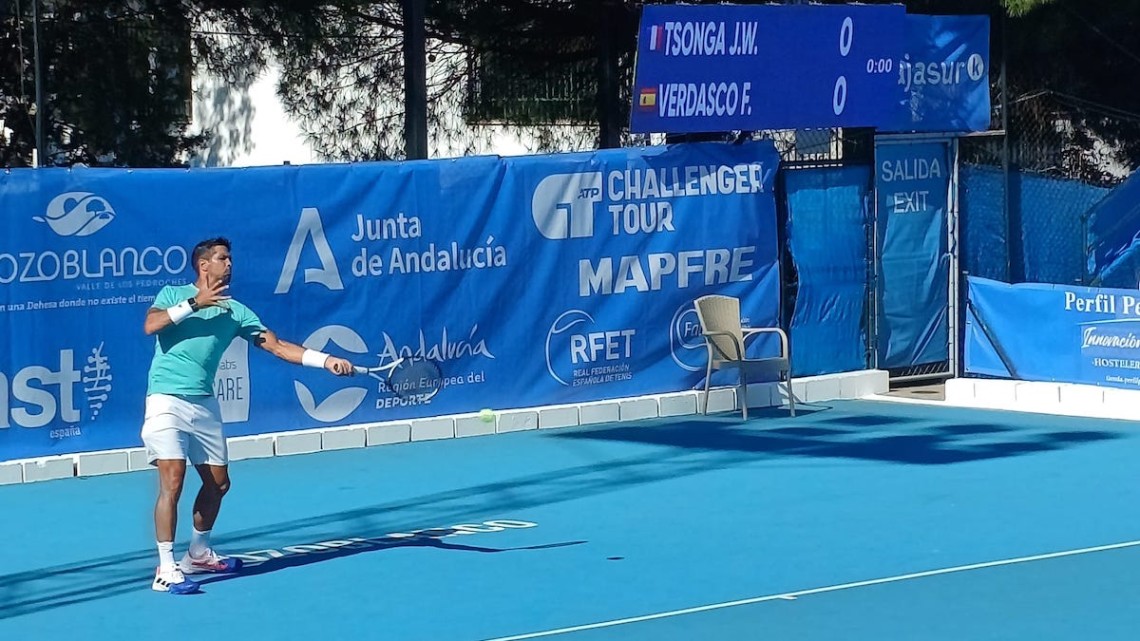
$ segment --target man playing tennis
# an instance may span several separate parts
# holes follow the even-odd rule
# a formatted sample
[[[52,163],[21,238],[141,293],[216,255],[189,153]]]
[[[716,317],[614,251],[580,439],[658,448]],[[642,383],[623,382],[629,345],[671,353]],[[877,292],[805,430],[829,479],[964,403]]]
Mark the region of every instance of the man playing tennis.
[[[191,254],[197,277],[195,284],[163,287],[145,316],[144,333],[156,336],[156,347],[149,372],[144,421],[141,434],[150,464],[157,466],[160,485],[154,516],[160,562],[151,589],[180,595],[198,592],[199,586],[184,574],[236,572],[241,566],[240,560],[221,556],[211,548],[209,538],[224,496],[229,489],[228,452],[217,399],[213,396],[213,382],[223,353],[237,335],[287,362],[325,369],[336,375],[352,375],[354,367],[347,361],[281,340],[246,306],[227,295],[232,270],[231,243],[222,237],[199,242]],[[193,505],[193,535],[186,555],[175,563],[173,548],[178,506],[188,461],[195,467],[203,483]]]

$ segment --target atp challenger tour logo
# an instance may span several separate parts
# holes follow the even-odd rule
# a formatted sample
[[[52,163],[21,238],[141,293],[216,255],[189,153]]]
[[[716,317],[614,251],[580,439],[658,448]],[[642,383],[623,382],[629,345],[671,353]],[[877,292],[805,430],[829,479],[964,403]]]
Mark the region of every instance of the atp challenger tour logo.
[[[620,237],[676,234],[682,222],[674,207],[683,199],[764,193],[770,189],[773,169],[761,163],[730,165],[715,164],[663,167],[634,167],[601,172],[558,173],[546,176],[536,185],[531,197],[531,214],[537,230],[546,239],[559,242],[601,236]],[[729,283],[751,280],[756,246],[730,247],[580,259],[578,263],[578,294],[585,297]],[[695,206],[689,216],[700,216],[703,212]]]
[[[602,172],[589,172],[573,174],[556,174],[545,177],[535,189],[532,198],[532,215],[539,232],[548,239],[557,240],[571,238],[592,237],[594,232],[594,205],[602,201]]]
[[[0,430],[14,425],[25,428],[55,427],[49,435],[53,438],[63,438],[82,435],[81,422],[96,422],[110,398],[113,378],[110,360],[104,350],[104,343],[100,344],[86,352],[83,362],[77,364],[75,351],[71,349],[58,350],[58,362],[50,364],[32,364],[10,373],[0,371]]]

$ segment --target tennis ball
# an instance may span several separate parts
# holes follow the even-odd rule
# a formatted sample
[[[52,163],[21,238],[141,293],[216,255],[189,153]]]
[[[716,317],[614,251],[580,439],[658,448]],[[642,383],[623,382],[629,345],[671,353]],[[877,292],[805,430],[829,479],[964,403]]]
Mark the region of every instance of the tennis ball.
[[[485,408],[479,411],[479,415],[480,419],[485,422],[491,422],[495,419],[495,415],[493,411],[489,408]]]

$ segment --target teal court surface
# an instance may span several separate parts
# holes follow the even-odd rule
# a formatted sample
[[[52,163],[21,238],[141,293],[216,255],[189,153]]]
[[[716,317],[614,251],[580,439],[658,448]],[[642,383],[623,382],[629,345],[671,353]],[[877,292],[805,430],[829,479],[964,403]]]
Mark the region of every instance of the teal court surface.
[[[0,640],[311,639],[641,641],[684,640],[1132,640],[1140,627],[1140,433],[1133,423],[862,400],[812,404],[791,419],[783,409],[760,410],[745,423],[737,415],[697,416],[396,445],[234,463],[234,484],[215,531],[216,548],[248,562],[241,575],[208,577],[200,595],[177,597],[150,591],[155,561],[151,516],[156,480],[150,472],[0,487]],[[176,555],[185,550],[196,477],[184,492]]]

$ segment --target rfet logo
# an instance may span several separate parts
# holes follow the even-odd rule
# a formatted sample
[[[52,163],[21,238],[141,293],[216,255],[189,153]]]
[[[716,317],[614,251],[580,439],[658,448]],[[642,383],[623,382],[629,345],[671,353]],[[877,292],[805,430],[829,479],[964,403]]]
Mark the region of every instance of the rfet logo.
[[[592,385],[632,379],[632,362],[636,353],[635,342],[637,330],[630,328],[599,327],[588,312],[578,309],[571,309],[558,316],[549,329],[545,347],[548,372],[553,379],[566,386]]]
[[[594,229],[595,205],[602,201],[603,176],[601,172],[581,172],[583,173],[554,174],[543,178],[533,192],[532,201],[532,216],[539,232],[545,237],[554,240],[589,237],[593,235]]]
[[[106,199],[89,192],[68,192],[57,196],[49,203],[43,217],[35,216],[34,220],[48,224],[52,231],[61,236],[76,236],[80,237],[92,235],[110,223],[115,218],[115,211]]]

